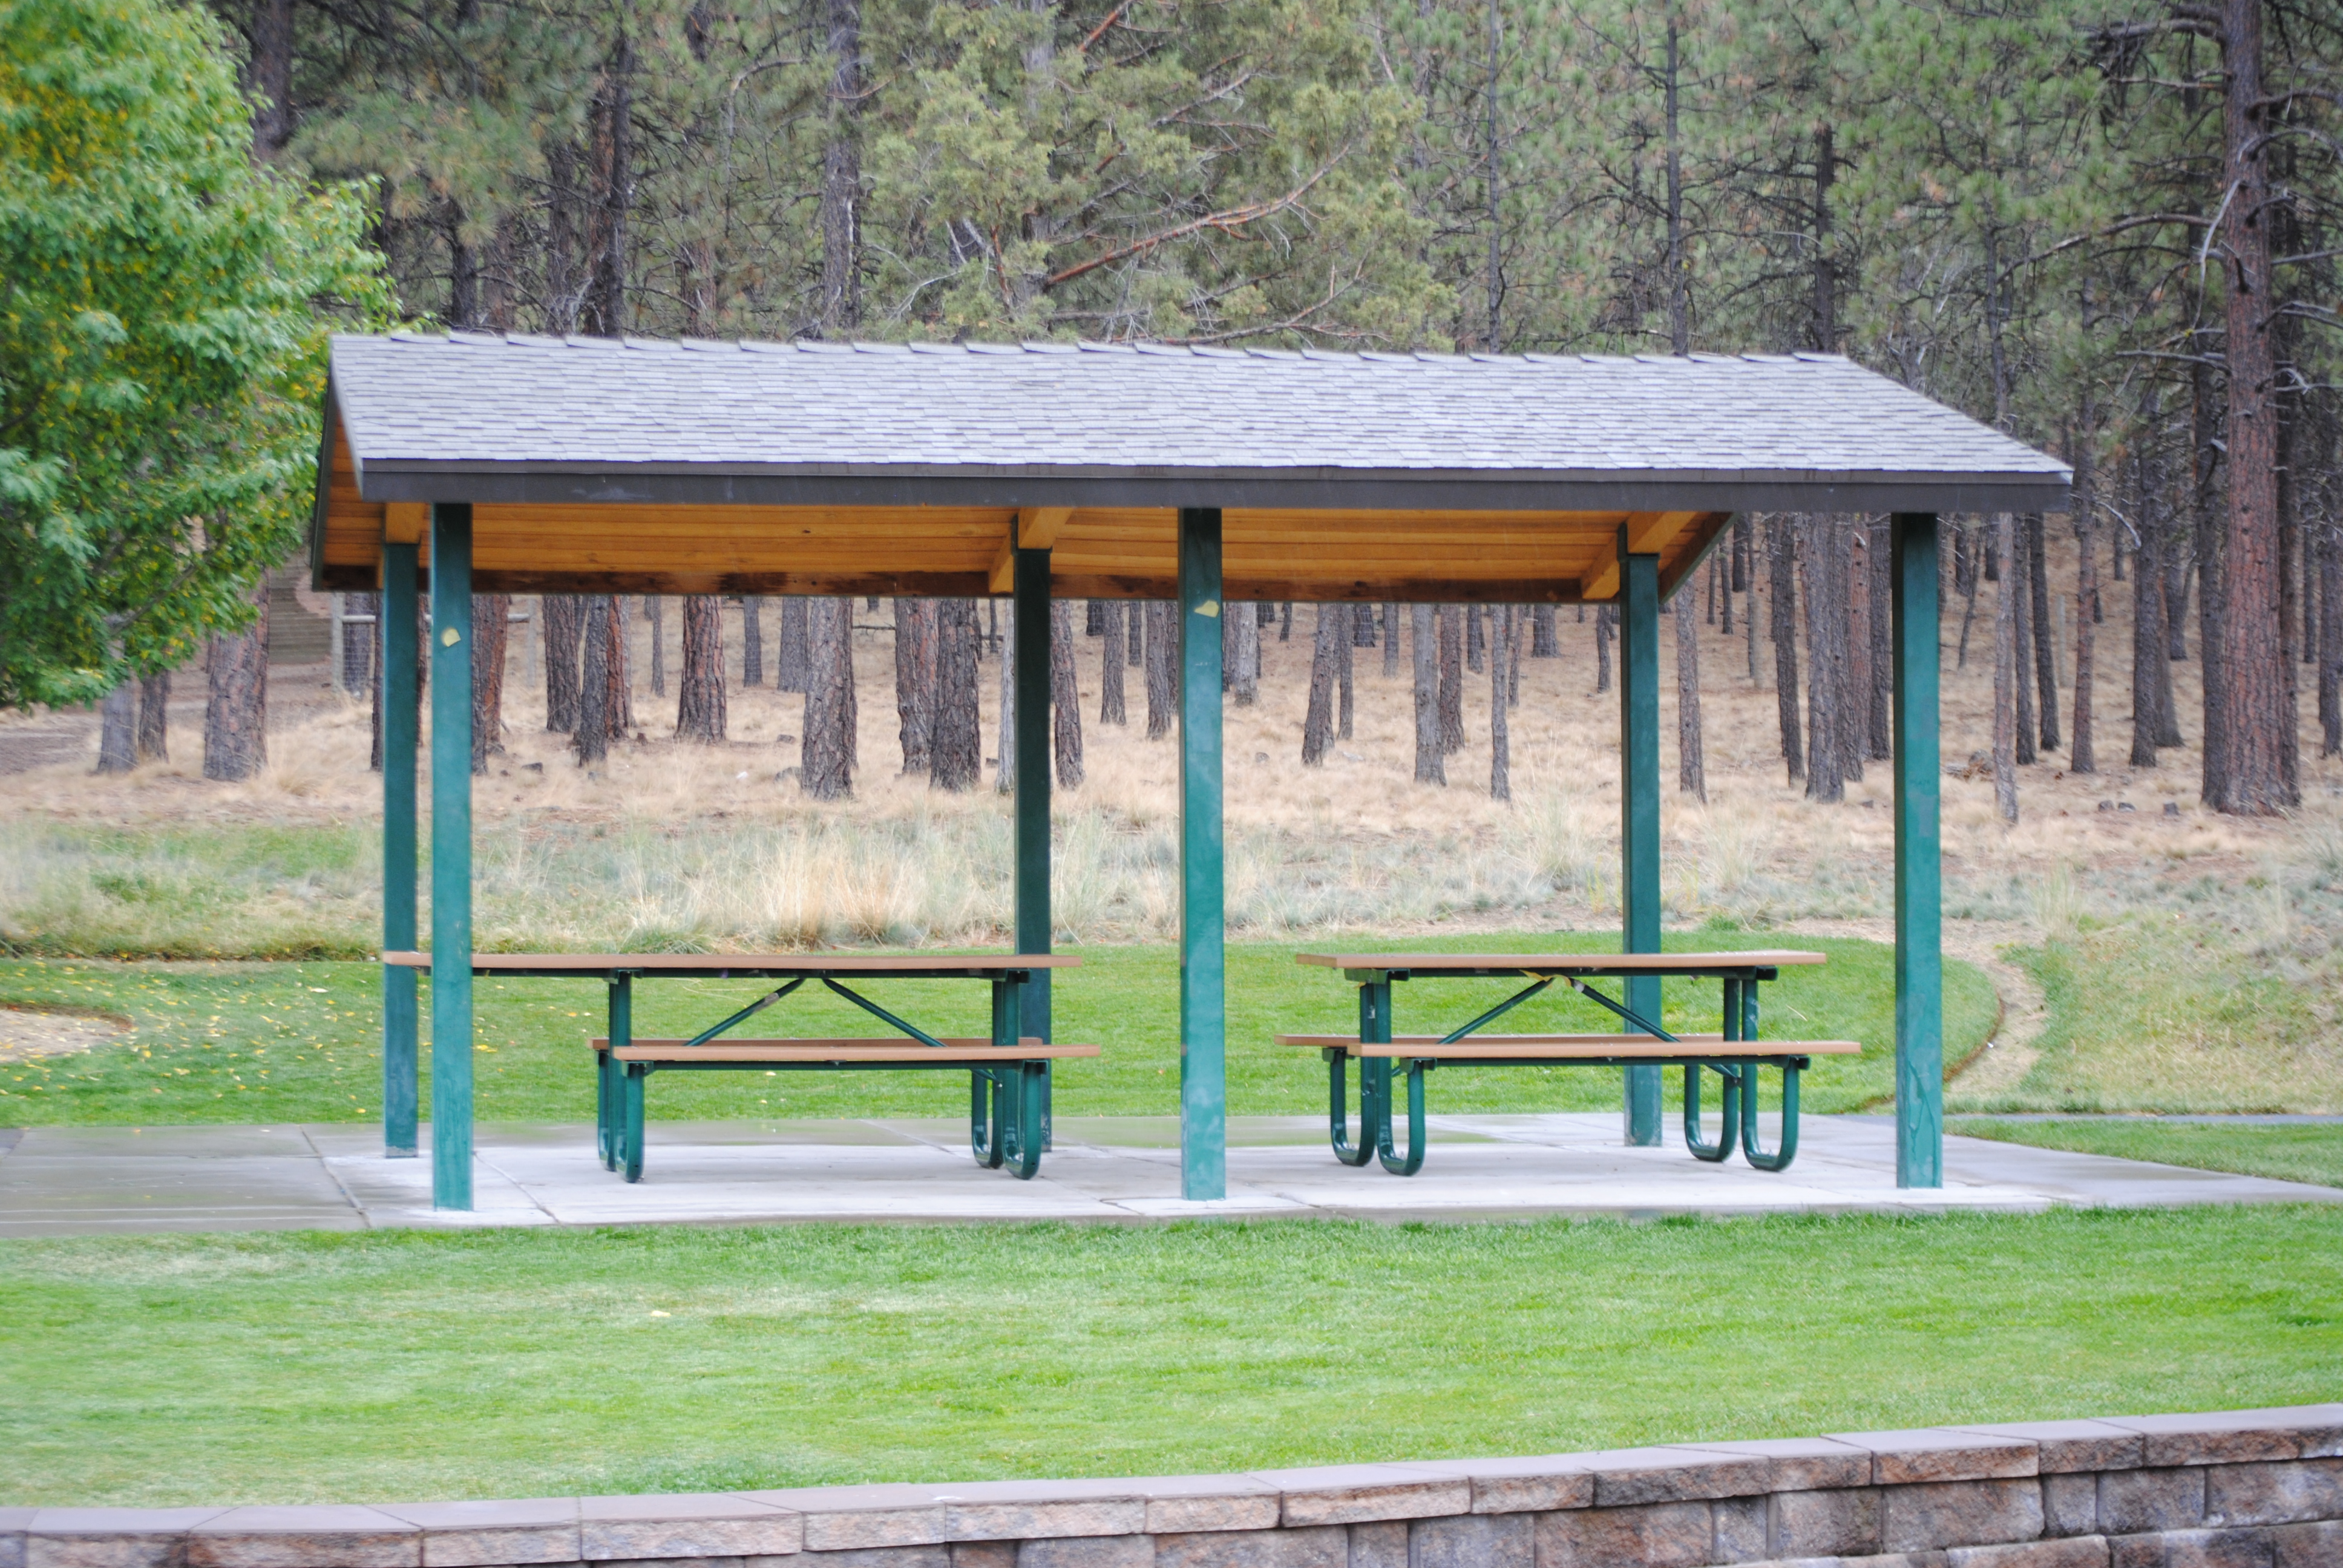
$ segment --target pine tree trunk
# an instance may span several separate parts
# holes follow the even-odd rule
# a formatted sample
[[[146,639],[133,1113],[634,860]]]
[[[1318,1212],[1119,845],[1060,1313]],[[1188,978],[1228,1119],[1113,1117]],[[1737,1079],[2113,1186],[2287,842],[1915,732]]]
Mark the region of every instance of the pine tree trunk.
[[[1507,624],[1511,631],[1505,650],[1508,660],[1507,692],[1509,709],[1518,709],[1521,701],[1522,669],[1523,634],[1528,615],[1526,607],[1509,607]]]
[[[2031,765],[2037,760],[2032,665],[2034,646],[2028,533],[2024,517],[2015,517],[2010,532],[2011,554],[2003,561],[1999,593],[2016,595],[2016,759],[2018,765]]]
[[[1793,524],[1790,518],[1778,516],[1769,518],[1767,525],[1771,638],[1774,645],[1780,745],[1789,783],[1798,783],[1806,777],[1802,735],[1795,617],[1795,569]]]
[[[100,706],[100,741],[96,772],[101,775],[126,774],[135,768],[137,722],[136,683],[126,678],[107,693]]]
[[[206,705],[203,770],[205,779],[219,781],[239,781],[255,776],[266,761],[266,729],[269,596],[265,580],[253,590],[259,615],[249,631],[209,638]]]
[[[1512,706],[1509,687],[1512,667],[1509,652],[1513,608],[1508,605],[1490,612],[1497,629],[1488,663],[1491,678],[1491,794],[1493,800],[1511,801],[1509,709]]]
[[[1754,559],[1749,566],[1749,587],[1745,603],[1744,635],[1746,647],[1745,657],[1747,678],[1753,686],[1759,685],[1761,680],[1757,649],[1755,569]]]
[[[1085,635],[1089,637],[1103,637],[1106,631],[1106,601],[1093,598],[1085,601]]]
[[[1892,523],[1882,517],[1869,525],[1868,557],[1870,569],[1868,621],[1870,652],[1867,699],[1869,706],[1869,759],[1892,761],[1893,656],[1892,606]]]
[[[1013,599],[1006,607],[993,601],[1000,658],[998,699],[996,790],[1004,796],[1013,792],[1018,765],[1016,739],[1020,715],[1017,709],[1015,689],[1017,657],[1015,632],[1015,607]]]
[[[1083,743],[1078,681],[1074,655],[1071,601],[1052,600],[1050,643],[1053,759],[1059,788],[1071,789],[1079,787],[1084,779]],[[1258,648],[1258,623],[1252,628],[1254,648]]]
[[[1462,750],[1466,743],[1463,720],[1463,632],[1462,607],[1454,605],[1438,606],[1439,638],[1437,713],[1439,744],[1443,757]]]
[[[2329,759],[2343,752],[2343,547],[2331,522],[2322,528],[2318,572],[2319,593],[2318,700],[2322,739],[2321,757]]]
[[[623,596],[610,596],[605,623],[608,642],[606,666],[609,691],[606,709],[611,739],[624,740],[636,724],[631,704],[631,678]]]
[[[1548,605],[1539,605],[1533,608],[1529,657],[1537,659],[1558,658],[1560,653],[1554,607]]]
[[[745,688],[760,687],[764,678],[764,656],[761,618],[763,598],[757,595],[744,595],[741,599],[743,633],[740,684]]]
[[[1355,709],[1354,666],[1356,642],[1348,629],[1362,618],[1372,618],[1372,607],[1344,604],[1336,606],[1338,626],[1336,681],[1338,697],[1337,705],[1336,738],[1346,740],[1353,738]]]
[[[1755,542],[1755,527],[1751,515],[1745,512],[1736,514],[1731,525],[1731,566],[1729,581],[1731,591],[1746,594],[1754,591],[1755,576],[1752,557]],[[1748,613],[1745,604],[1745,618]]]
[[[1599,695],[1610,692],[1613,683],[1613,665],[1611,648],[1614,607],[1608,603],[1597,607],[1594,633],[1596,658],[1596,677],[1594,694]]]
[[[1484,668],[1486,641],[1481,607],[1475,603],[1463,606],[1466,667],[1472,673],[1482,673]]]
[[[1849,749],[1845,742],[1845,571],[1831,517],[1810,514],[1802,518],[1799,554],[1806,609],[1807,675],[1807,797],[1826,803],[1843,800]]]
[[[1445,785],[1440,709],[1442,661],[1434,607],[1423,603],[1410,606],[1415,754],[1415,782]]]
[[[1177,721],[1178,691],[1177,608],[1168,601],[1151,600],[1145,603],[1145,669],[1148,709],[1147,738],[1152,741],[1171,734]]]
[[[1126,606],[1122,600],[1101,601],[1103,625],[1101,666],[1101,674],[1100,723],[1122,727],[1128,724],[1125,692],[1128,640],[1124,628]],[[1136,602],[1128,607],[1133,614],[1138,612]]]
[[[802,596],[788,596],[781,600],[775,678],[776,690],[783,692],[807,693],[809,666],[808,644],[809,600]]]
[[[1235,635],[1236,667],[1233,682],[1233,694],[1237,707],[1252,707],[1258,702],[1261,652],[1260,620],[1257,613],[1251,613],[1248,607],[1224,618],[1232,623]]]
[[[1308,767],[1322,766],[1332,743],[1334,720],[1334,692],[1339,658],[1336,644],[1341,634],[1338,607],[1322,602],[1316,606],[1316,621],[1312,668],[1302,747],[1302,762]]]
[[[1293,607],[1293,601],[1282,601],[1279,623],[1279,631],[1278,641],[1282,644],[1291,640]]]
[[[1397,602],[1388,602],[1383,605],[1383,624],[1384,629],[1383,674],[1387,678],[1396,677],[1401,667],[1400,607]]]
[[[609,668],[611,599],[608,595],[586,596],[581,630],[582,665],[572,739],[573,749],[580,766],[588,768],[606,761],[611,729],[611,672]]]
[[[2023,692],[2017,648],[2018,609],[2025,596],[2022,574],[2009,568],[2000,571],[1996,599],[1993,759],[1996,808],[2005,820],[2014,824],[2019,816],[2016,769],[2022,730],[2017,703]],[[2012,515],[2004,512],[1996,516],[1994,558],[2006,566],[2013,563],[2016,539]]]
[[[472,726],[471,772],[476,776],[486,776],[489,755],[503,753],[501,705],[509,636],[510,595],[473,595],[473,639],[470,657],[472,681]]]
[[[1699,627],[1691,612],[1692,584],[1688,578],[1679,595],[1674,622],[1679,757],[1679,789],[1705,803],[1704,756],[1700,695],[1698,639]]]
[[[1847,608],[1847,676],[1845,716],[1848,728],[1845,739],[1849,750],[1860,760],[1873,754],[1872,719],[1872,596],[1871,540],[1867,526],[1858,518],[1847,528],[1845,588]]]
[[[2162,617],[2165,607],[2159,540],[2161,531],[2149,509],[2155,505],[2151,487],[2143,477],[2138,499],[2141,506],[2140,545],[2132,575],[2134,618],[2132,647],[2132,709],[2133,736],[2128,765],[2137,769],[2156,768],[2162,727],[2159,678],[2166,661]]]
[[[1712,555],[1711,565],[1711,579],[1720,603],[1719,628],[1721,636],[1729,638],[1734,635],[1734,589],[1729,573],[1722,562]]]
[[[691,595],[683,599],[682,650],[676,738],[709,745],[722,742],[727,737],[728,717],[720,598],[711,595]]]
[[[808,681],[801,756],[800,783],[803,793],[816,799],[841,799],[851,795],[858,715],[852,658],[851,598],[823,597],[805,600]]]
[[[159,671],[142,678],[135,750],[136,759],[141,763],[168,760],[168,709],[172,679],[170,671]]]
[[[642,600],[644,617],[650,628],[649,648],[649,685],[653,697],[666,696],[664,648],[664,612],[665,596],[645,595]]]
[[[960,794],[973,789],[981,783],[982,756],[980,706],[980,635],[974,599],[948,599],[937,603],[935,678],[930,780],[937,788]]]
[[[1353,648],[1374,648],[1377,644],[1375,608],[1372,604],[1349,603],[1345,605],[1350,644]]]
[[[2076,597],[2077,622],[2072,744],[2067,770],[2077,775],[2097,774],[2092,691],[2095,679],[2095,630],[2098,594],[2094,534],[2090,520],[2091,487],[2087,450],[2077,458],[2077,498],[2073,510],[2078,552]]]
[[[345,613],[342,656],[345,691],[353,693],[372,683],[373,626],[367,623],[352,623],[351,616],[379,617],[379,594],[366,593],[344,595]]]
[[[578,723],[584,603],[578,596],[548,594],[541,598],[544,645],[548,732],[572,733]]]
[[[895,680],[902,774],[912,775],[930,772],[934,765],[937,724],[940,654],[940,600],[898,597],[893,602]]]
[[[1127,608],[1129,644],[1127,664],[1130,668],[1144,670],[1146,662],[1148,617],[1144,601],[1132,601]]]
[[[2057,749],[2062,744],[2058,717],[2059,700],[2056,668],[2056,630],[2051,617],[2051,600],[2046,563],[2046,526],[2042,513],[2028,513],[2024,517],[2025,546],[2029,578],[2030,625],[2035,654],[2035,676],[2038,695],[2040,749],[2045,752]]]

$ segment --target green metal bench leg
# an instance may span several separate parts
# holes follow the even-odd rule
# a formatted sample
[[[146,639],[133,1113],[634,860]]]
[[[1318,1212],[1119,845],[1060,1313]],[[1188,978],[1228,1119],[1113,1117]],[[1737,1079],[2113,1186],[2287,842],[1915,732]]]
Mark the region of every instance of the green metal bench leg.
[[[1778,1149],[1769,1153],[1760,1150],[1758,1131],[1757,1060],[1746,1058],[1742,1063],[1745,1080],[1741,1118],[1745,1157],[1752,1167],[1765,1171],[1780,1171],[1790,1167],[1797,1150],[1798,1131],[1800,1058],[1783,1060],[1783,1122]]]
[[[641,1062],[624,1063],[620,1142],[620,1155],[624,1180],[630,1183],[640,1181],[644,1160],[644,1092],[649,1065]]]
[[[971,1075],[971,1148],[977,1164],[987,1169],[999,1169],[1007,1158],[1013,1137],[1011,1126],[1012,1098],[1010,1085],[1017,1070],[1013,1067],[976,1069]]]
[[[1348,1140],[1347,1052],[1336,1048],[1322,1051],[1328,1062],[1330,1091],[1330,1143],[1340,1162],[1352,1167],[1363,1166],[1373,1154],[1373,1138],[1370,1108],[1370,1063],[1363,1058],[1360,1064],[1360,1136],[1355,1147]]]
[[[1684,1070],[1684,1126],[1686,1149],[1696,1159],[1709,1162],[1721,1162],[1729,1159],[1736,1147],[1743,1088],[1739,1069],[1730,1066],[1715,1066],[1722,1080],[1722,1122],[1718,1140],[1713,1144],[1704,1141],[1700,1131],[1700,1086],[1703,1063],[1686,1061]]]
[[[1395,1159],[1393,1135],[1390,1076],[1393,1059],[1380,1059],[1383,1072],[1376,1146],[1379,1161],[1386,1171],[1398,1176],[1412,1176],[1421,1170],[1426,1151],[1423,1076],[1431,1064],[1414,1059],[1405,1062],[1409,1131],[1408,1149],[1404,1159]]]
[[[1046,1062],[1027,1061],[1000,1071],[1002,1078],[1010,1080],[1010,1092],[1001,1100],[1013,1099],[1013,1116],[998,1114],[1012,1108],[997,1101],[997,1126],[1007,1123],[1002,1134],[1010,1172],[1019,1180],[1030,1180],[1037,1173],[1043,1147],[1042,1131],[1048,1085]]]
[[[607,1049],[598,1063],[598,1140],[600,1156],[606,1170],[616,1169],[618,1161],[617,1109],[619,1101],[618,1078],[624,1068],[614,1053],[631,1043],[631,973],[620,972],[607,976]]]
[[[596,1052],[596,1101],[598,1156],[606,1170],[616,1169],[616,1127],[615,1108],[618,1097],[613,1086],[613,1060],[609,1051],[605,1050]]]

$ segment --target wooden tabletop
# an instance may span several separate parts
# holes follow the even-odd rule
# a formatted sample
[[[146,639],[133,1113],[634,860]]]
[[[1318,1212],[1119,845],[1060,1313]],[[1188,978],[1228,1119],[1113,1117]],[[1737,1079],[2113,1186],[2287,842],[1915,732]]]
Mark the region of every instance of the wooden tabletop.
[[[1824,964],[1825,954],[1782,950],[1707,953],[1579,953],[1559,954],[1380,953],[1302,953],[1295,956],[1298,963],[1344,970],[1366,970],[1428,976],[1503,976],[1668,974],[1695,977],[1751,970]]]
[[[545,954],[474,953],[470,966],[473,973],[528,976],[587,976],[621,971],[679,978],[783,978],[831,976],[877,978],[998,978],[1024,971],[1080,967],[1079,957],[1055,954],[962,955],[711,954]],[[432,960],[428,952],[391,950],[381,954],[384,965],[429,970]]]

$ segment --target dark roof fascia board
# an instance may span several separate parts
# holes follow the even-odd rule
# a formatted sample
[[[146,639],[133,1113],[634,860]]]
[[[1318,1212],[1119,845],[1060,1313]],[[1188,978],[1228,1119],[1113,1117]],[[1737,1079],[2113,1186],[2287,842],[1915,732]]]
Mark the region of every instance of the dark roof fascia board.
[[[663,505],[1190,508],[1419,511],[1437,510],[1926,512],[2064,511],[2071,485],[2064,475],[1664,473],[1294,469],[1014,471],[980,466],[830,470],[706,468],[621,472],[606,467],[380,459],[361,465],[360,489],[367,501]]]

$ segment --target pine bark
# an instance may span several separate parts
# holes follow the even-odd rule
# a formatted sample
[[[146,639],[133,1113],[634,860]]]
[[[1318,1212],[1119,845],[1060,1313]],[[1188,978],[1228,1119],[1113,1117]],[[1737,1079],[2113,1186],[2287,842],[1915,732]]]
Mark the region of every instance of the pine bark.
[[[258,617],[248,631],[209,638],[203,773],[206,779],[240,782],[256,775],[266,761],[266,736],[269,593],[265,580],[253,590]]]
[[[2343,551],[2332,523],[2321,530],[2318,573],[2319,593],[2318,700],[2322,739],[2321,758],[2332,758],[2343,752]]]
[[[1383,608],[1383,624],[1384,628],[1383,674],[1387,678],[1395,678],[1399,672],[1401,664],[1400,605],[1395,602],[1386,602]]]
[[[1509,655],[1513,608],[1509,606],[1490,611],[1496,631],[1488,662],[1491,683],[1491,794],[1493,800],[1511,801],[1509,709],[1513,706],[1509,689],[1513,665]]]
[[[1233,634],[1234,650],[1234,667],[1231,684],[1236,705],[1240,707],[1252,707],[1258,703],[1261,650],[1260,618],[1249,607],[1238,607],[1235,612],[1223,616]]]
[[[968,792],[980,785],[982,762],[980,705],[980,634],[974,599],[948,599],[937,603],[934,710],[930,777],[935,787],[953,792]]]
[[[1473,673],[1483,673],[1486,654],[1486,639],[1482,608],[1476,602],[1463,606],[1465,653],[1466,667]]]
[[[605,625],[607,649],[605,666],[608,689],[606,709],[610,739],[623,740],[636,726],[631,703],[631,678],[623,597],[609,596]]]
[[[1845,568],[1837,547],[1835,521],[1826,515],[1807,515],[1801,520],[1799,555],[1806,609],[1807,675],[1807,798],[1832,803],[1844,799],[1848,760],[1855,749],[1847,745],[1845,647]]]
[[[1059,788],[1070,789],[1080,786],[1084,777],[1082,725],[1074,651],[1071,600],[1051,600],[1050,648],[1053,759]],[[1258,623],[1253,626],[1253,647],[1258,648]]]
[[[1006,796],[1013,791],[1018,769],[1017,737],[1019,718],[1015,694],[1017,661],[1015,632],[1015,608],[1013,600],[1004,607],[995,600],[990,607],[995,616],[996,641],[1000,654],[997,720],[996,791]]]
[[[508,646],[511,595],[498,594],[472,596],[473,637],[470,658],[472,682],[472,722],[471,772],[478,777],[487,774],[489,756],[503,753],[501,705]]]
[[[1443,756],[1461,751],[1466,743],[1463,721],[1463,641],[1462,606],[1445,605],[1438,607],[1438,741]]]
[[[354,693],[372,682],[373,626],[365,622],[353,622],[352,616],[378,617],[379,594],[354,593],[344,596],[345,618],[342,629],[342,668],[345,691]]]
[[[1893,707],[1892,524],[1883,517],[1869,524],[1867,554],[1870,567],[1868,614],[1869,636],[1869,759],[1876,760],[1893,759],[1892,710]]]
[[[2143,479],[2138,498],[2141,505],[2140,543],[2131,578],[2134,617],[2132,646],[2132,742],[2128,762],[2134,768],[2156,768],[2161,730],[2160,677],[2166,660],[2162,620],[2165,605],[2158,539],[2161,532],[2148,508],[2153,507],[2152,487]]]
[[[806,600],[809,670],[801,752],[800,783],[803,793],[816,799],[840,799],[851,795],[858,715],[852,655],[850,598],[823,597]]]
[[[808,692],[809,660],[808,643],[809,600],[801,595],[782,598],[780,612],[775,677],[776,690],[779,692]]]
[[[722,742],[727,737],[728,717],[720,598],[711,595],[691,595],[683,598],[682,650],[676,738],[709,745]]]
[[[137,722],[136,682],[126,678],[107,693],[100,706],[100,741],[96,773],[102,775],[127,774],[135,768]]]
[[[589,108],[589,159],[594,188],[588,226],[589,272],[580,326],[588,335],[618,338],[627,333],[628,217],[633,192],[631,78],[636,61],[631,37],[622,31],[603,67]]]
[[[1336,737],[1346,741],[1353,738],[1355,709],[1354,668],[1356,641],[1353,635],[1339,635],[1337,638],[1337,710]],[[1354,626],[1359,619],[1372,618],[1372,607],[1344,604],[1336,606],[1338,622],[1344,627]]]
[[[581,768],[605,762],[611,731],[609,634],[612,601],[608,596],[598,595],[585,598],[581,634],[582,664],[571,746]]]
[[[2000,570],[1996,598],[1995,638],[1996,649],[1993,739],[1993,760],[1996,809],[2006,821],[2016,823],[2019,810],[2016,770],[2022,729],[2017,703],[2023,692],[2017,648],[2018,610],[2024,596],[2023,578],[2015,570]],[[2017,538],[2012,516],[2004,512],[1996,516],[1995,558],[2006,566],[2011,562]]]
[[[1336,645],[1341,631],[1337,606],[1322,602],[1317,605],[1312,668],[1302,745],[1302,762],[1308,767],[1322,766],[1332,743],[1334,719],[1334,691],[1339,657]]]
[[[1145,668],[1148,715],[1146,737],[1151,740],[1168,736],[1176,725],[1178,696],[1177,607],[1169,601],[1152,600],[1145,602]]]
[[[1533,608],[1529,658],[1542,659],[1560,657],[1560,650],[1554,608],[1552,605],[1539,605]]]
[[[764,601],[760,595],[744,595],[741,599],[743,638],[740,684],[745,688],[762,686],[764,678],[764,653],[761,615]]]
[[[1799,706],[1799,671],[1796,648],[1795,541],[1791,519],[1777,516],[1767,520],[1771,640],[1774,644],[1780,745],[1789,783],[1801,782],[1806,776]]]
[[[1679,757],[1679,789],[1705,803],[1704,753],[1700,698],[1698,636],[1700,628],[1692,612],[1690,580],[1679,593],[1674,622]]]
[[[822,246],[822,293],[820,314],[821,336],[833,338],[850,337],[860,321],[860,146],[857,123],[865,96],[862,81],[861,20],[859,0],[827,0],[828,42],[831,68],[820,212]]]
[[[2096,627],[2100,618],[2094,519],[2096,508],[2095,420],[2088,391],[2082,399],[2082,415],[2074,453],[2075,480],[2071,511],[2077,548],[2076,598],[2076,643],[2072,736],[2068,771],[2081,775],[2097,774],[2093,704],[2096,667]]]
[[[1127,608],[1128,633],[1128,668],[1144,669],[1146,659],[1147,638],[1147,615],[1144,601],[1132,601]]]
[[[1594,638],[1596,658],[1596,677],[1594,694],[1599,695],[1611,691],[1613,684],[1612,637],[1615,610],[1614,605],[1605,604],[1598,606],[1594,628]]]
[[[940,600],[899,598],[894,600],[894,660],[901,770],[904,775],[930,773],[934,766],[939,703]]]
[[[143,677],[139,684],[139,708],[134,752],[140,763],[167,761],[168,758],[168,705],[171,694],[172,674],[166,669]]]
[[[1441,663],[1434,606],[1415,603],[1410,607],[1415,753],[1414,781],[1445,786],[1444,760],[1440,718]]]
[[[2034,687],[2032,669],[2035,643],[2028,527],[2025,517],[2014,517],[2009,542],[2013,552],[2002,561],[2000,593],[2016,593],[2016,762],[2029,766],[2037,760]]]
[[[1846,672],[1847,747],[1865,759],[1873,755],[1873,681],[1871,538],[1866,525],[1857,518],[1845,530]]]
[[[664,653],[664,614],[665,596],[645,595],[642,598],[643,618],[649,627],[649,684],[651,695],[663,698],[667,692]]]
[[[1119,600],[1099,601],[1101,612],[1101,696],[1100,720],[1102,725],[1128,726],[1125,690],[1128,639],[1124,629],[1125,604]],[[1128,608],[1135,615],[1139,608],[1135,603]]]
[[[2062,746],[2056,665],[2056,629],[2051,612],[2051,597],[2046,561],[2046,522],[2042,513],[2025,515],[2025,546],[2029,580],[2030,615],[2035,657],[2035,677],[2038,696],[2040,749],[2052,752]]]
[[[548,594],[541,598],[543,626],[548,732],[567,733],[576,730],[579,719],[581,684],[580,674],[584,610],[584,602],[578,596]]]

